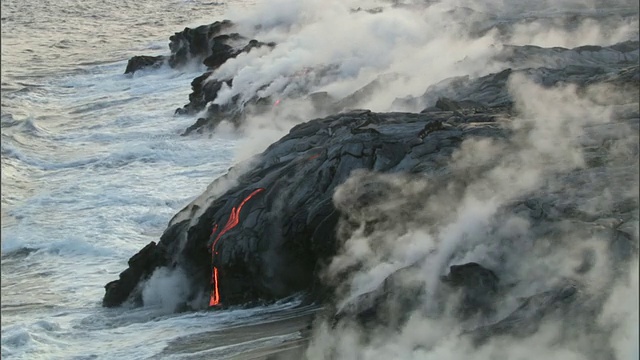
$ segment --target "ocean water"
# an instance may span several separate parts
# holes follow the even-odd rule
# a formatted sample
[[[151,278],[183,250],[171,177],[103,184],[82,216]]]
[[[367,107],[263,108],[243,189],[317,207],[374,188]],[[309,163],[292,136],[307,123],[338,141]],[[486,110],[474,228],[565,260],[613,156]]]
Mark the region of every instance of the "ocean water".
[[[166,0],[156,1],[8,1],[2,1],[2,291],[2,359],[32,359],[147,358],[161,352],[172,339],[248,322],[254,323],[275,311],[281,313],[295,305],[295,301],[257,309],[170,315],[160,304],[139,309],[102,309],[103,285],[119,276],[129,257],[151,241],[157,241],[172,216],[205,189],[214,178],[224,173],[232,163],[236,135],[223,133],[212,138],[178,136],[195,119],[173,116],[174,109],[186,103],[192,79],[205,70],[197,65],[180,70],[164,69],[137,72],[133,78],[122,75],[130,56],[168,54],[168,36],[186,27],[218,21],[229,6],[252,6],[252,1],[236,1],[232,4],[203,1]]]

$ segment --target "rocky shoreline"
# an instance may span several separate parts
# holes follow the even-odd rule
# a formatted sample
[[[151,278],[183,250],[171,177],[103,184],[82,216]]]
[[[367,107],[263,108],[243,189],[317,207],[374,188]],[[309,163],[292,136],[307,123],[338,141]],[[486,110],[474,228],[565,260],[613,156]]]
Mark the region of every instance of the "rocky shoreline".
[[[158,243],[152,242],[131,258],[120,278],[107,284],[103,306],[116,307],[128,301],[141,304],[141,288],[157,269],[182,270],[189,279],[191,292],[182,309],[190,309],[270,302],[301,292],[307,294],[307,301],[332,305],[335,324],[352,319],[395,326],[408,322],[407,317],[388,317],[390,304],[402,304],[402,314],[416,311],[427,282],[414,281],[423,277],[430,254],[417,254],[413,263],[400,265],[370,291],[352,293],[344,281],[365,264],[357,262],[332,272],[337,258],[354,237],[375,238],[376,234],[401,238],[417,225],[439,227],[474,190],[479,198],[493,205],[496,196],[483,194],[475,179],[494,179],[496,172],[517,169],[510,181],[527,182],[518,175],[535,167],[536,186],[520,185],[513,194],[500,196],[483,234],[465,234],[479,239],[470,247],[487,246],[495,260],[483,262],[462,255],[472,250],[460,245],[435,269],[440,283],[434,304],[454,304],[454,314],[461,322],[476,318],[476,328],[463,332],[479,344],[491,336],[506,334],[523,337],[535,332],[548,314],[588,324],[605,302],[607,289],[590,290],[589,277],[606,257],[612,270],[607,275],[612,284],[638,254],[638,192],[625,187],[638,181],[639,80],[639,41],[630,41],[606,47],[592,46],[571,49],[516,46],[505,48],[498,56],[506,68],[486,76],[450,78],[428,88],[421,97],[396,99],[393,106],[406,111],[383,113],[357,109],[385,80],[384,75],[346,98],[334,99],[328,94],[300,89],[290,97],[314,100],[316,113],[324,116],[300,124],[262,153],[230,170],[228,174],[214,181],[209,190],[174,216]],[[278,45],[250,40],[234,32],[233,23],[227,20],[174,34],[171,38],[171,57],[132,57],[126,74],[166,61],[174,68],[194,59],[205,64],[209,70],[193,80],[189,103],[175,112],[179,115],[206,113],[182,134],[212,131],[222,120],[240,124],[247,115],[271,111],[280,98],[256,96],[241,105],[237,97],[225,104],[212,104],[221,88],[232,86],[233,78],[215,78],[215,71],[228,60],[262,47],[272,48]],[[561,108],[545,116],[572,117],[556,129],[552,123],[528,119],[542,114],[527,114],[526,93],[515,99],[513,87],[522,83],[529,87],[534,98],[548,89],[563,88],[562,95],[607,108],[607,117],[589,121]],[[510,313],[499,310],[524,280],[513,264],[527,257],[527,250],[540,256],[568,252],[578,264],[560,279],[540,279],[539,291],[523,295]],[[525,224],[530,234],[521,237],[503,228],[516,220]],[[574,246],[575,238],[595,239],[597,251],[586,245]],[[607,206],[589,206],[604,193],[609,193]],[[604,99],[600,88],[617,95]],[[571,147],[555,146],[563,138]],[[540,146],[546,135],[553,141]],[[574,151],[580,159],[567,158]],[[408,196],[406,188],[417,188]]]

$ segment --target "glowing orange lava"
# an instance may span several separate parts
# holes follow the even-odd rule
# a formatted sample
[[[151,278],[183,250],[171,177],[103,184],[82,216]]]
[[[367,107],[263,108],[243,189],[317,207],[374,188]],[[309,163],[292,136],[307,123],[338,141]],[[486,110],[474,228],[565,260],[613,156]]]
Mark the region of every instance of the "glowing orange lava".
[[[212,265],[214,262],[214,257],[217,253],[215,247],[220,238],[227,232],[239,224],[239,218],[240,212],[245,203],[257,194],[265,190],[264,188],[259,188],[255,190],[243,200],[237,208],[233,206],[229,219],[214,241],[211,246],[212,260]],[[220,302],[220,298],[218,286],[218,268],[213,265],[211,282],[212,288],[210,298],[209,306],[217,306]],[[218,229],[218,225],[215,224],[212,231],[212,236]]]

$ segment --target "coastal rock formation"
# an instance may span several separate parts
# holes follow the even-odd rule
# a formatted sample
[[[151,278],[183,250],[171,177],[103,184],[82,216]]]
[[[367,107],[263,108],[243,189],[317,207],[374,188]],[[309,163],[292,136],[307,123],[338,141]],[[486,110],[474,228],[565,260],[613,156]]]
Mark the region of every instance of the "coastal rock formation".
[[[512,107],[512,100],[507,88],[507,80],[511,74],[522,74],[544,86],[551,87],[561,83],[571,83],[583,87],[596,83],[602,83],[614,79],[629,84],[640,55],[638,41],[628,41],[606,47],[599,46],[579,47],[573,49],[557,48],[545,48],[534,46],[506,46],[491,60],[504,65],[504,70],[476,78],[466,76],[447,79],[428,88],[421,97],[396,99],[392,107],[400,111],[421,111],[430,105],[437,108],[436,102],[441,98],[457,99],[459,101],[481,103],[491,107]],[[239,96],[232,98],[230,102],[223,104],[213,104],[222,86],[233,87],[233,78],[218,79],[214,68],[191,82],[193,91],[189,96],[189,103],[176,111],[177,114],[195,114],[207,108],[204,115],[185,131],[183,135],[198,132],[213,131],[219,123],[226,120],[238,126],[242,123],[247,111],[260,112],[270,111],[277,101],[299,98],[309,99],[318,114],[328,115],[347,110],[360,108],[389,83],[407,77],[398,74],[390,73],[381,75],[356,91],[344,97],[336,98],[325,92],[314,92],[318,79],[334,76],[335,66],[328,65],[322,68],[306,70],[315,80],[303,79],[304,75],[294,74],[284,79],[277,80],[296,84],[297,92],[276,98],[259,97],[258,93],[272,84],[265,84],[256,90],[252,98],[240,102]]]
[[[276,43],[263,43],[254,39],[249,40],[237,33],[232,32],[234,25],[230,20],[223,20],[207,25],[202,25],[195,28],[187,28],[170,36],[169,48],[171,53],[168,57],[162,56],[135,56],[129,60],[124,74],[129,74],[142,69],[152,67],[158,67],[166,62],[174,69],[193,61],[202,63],[207,66],[207,74],[216,69],[229,59],[258,47],[265,46],[274,47]],[[196,86],[192,84],[196,93]]]
[[[174,217],[157,246],[150,245],[137,256],[150,260],[130,261],[130,268],[119,281],[107,287],[106,306],[118,305],[131,294],[130,274],[136,274],[135,279],[143,279],[152,273],[154,267],[148,265],[179,267],[185,270],[193,284],[194,295],[211,287],[212,267],[218,268],[218,287],[221,304],[235,304],[260,299],[277,299],[299,291],[310,290],[317,281],[321,265],[335,254],[339,245],[336,232],[338,221],[348,221],[351,212],[336,207],[332,198],[335,190],[358,170],[427,176],[435,183],[448,184],[456,174],[449,167],[451,156],[463,141],[471,139],[507,139],[512,131],[502,124],[512,116],[500,108],[476,107],[470,112],[461,111],[463,104],[440,100],[453,110],[441,110],[422,113],[373,113],[369,111],[354,111],[311,121],[294,127],[287,135],[245,166],[249,168],[226,193],[206,203],[194,202]],[[595,221],[576,210],[577,204],[564,204],[547,191],[535,196],[531,194],[511,206],[512,211],[524,211],[533,223],[564,220]],[[590,167],[565,175],[567,184],[571,185],[578,174],[597,180],[607,182],[601,159],[609,150],[598,146],[587,149],[585,161]],[[607,132],[595,132],[588,144],[599,144],[597,137],[616,135],[627,126],[637,127],[637,119],[630,123],[620,122],[609,124]],[[619,218],[630,220],[633,199],[621,198]],[[621,246],[632,249],[635,240],[623,240],[614,229],[613,234]],[[385,189],[372,182],[368,196]],[[216,242],[213,257],[210,248]],[[357,201],[372,201],[364,197]],[[638,116],[632,112],[625,116]]]
[[[211,184],[207,191],[174,216],[157,244],[152,242],[132,258],[118,280],[107,283],[103,306],[112,307],[131,301],[141,305],[144,286],[157,270],[178,270],[187,276],[190,291],[184,303],[195,309],[272,301],[304,291],[308,300],[327,304],[335,327],[347,324],[383,324],[392,330],[406,325],[414,315],[436,320],[448,315],[464,325],[460,333],[477,345],[498,336],[527,337],[550,318],[569,319],[578,326],[592,326],[614,284],[626,276],[630,261],[638,257],[638,191],[628,185],[638,183],[638,133],[640,129],[638,41],[631,41],[607,47],[598,46],[574,48],[507,47],[494,58],[506,68],[484,76],[451,78],[429,87],[422,96],[397,99],[393,106],[402,112],[381,113],[353,109],[369,100],[377,90],[402,76],[395,74],[382,75],[349,96],[337,99],[327,92],[315,92],[311,81],[289,96],[310,99],[319,114],[332,115],[300,123],[262,153],[237,166]],[[210,70],[193,80],[190,102],[176,112],[190,115],[207,109],[207,113],[183,134],[214,129],[221,120],[241,123],[250,104],[252,111],[269,111],[278,99],[271,97],[234,98],[225,104],[212,104],[222,87],[233,87],[234,78],[216,79],[216,68],[239,53],[265,44],[254,41],[240,48],[230,43],[244,39],[240,35],[218,33],[232,25],[219,22],[217,26],[178,34],[172,39],[176,65],[190,56],[202,57]],[[532,262],[530,258],[550,259],[562,273],[550,273],[548,264]],[[403,262],[392,259],[395,252],[404,252]],[[610,351],[604,347],[598,358],[610,358]],[[597,290],[591,280],[598,273]],[[321,70],[331,75],[332,65]]]
[[[144,68],[156,68],[161,66],[165,61],[166,57],[161,55],[159,56],[135,56],[129,60],[127,66],[125,70],[125,74],[133,74],[134,72]]]
[[[460,101],[472,101],[493,107],[502,106],[511,106],[513,101],[508,89],[507,82],[511,75],[520,74],[546,87],[552,87],[561,84],[573,84],[583,88],[587,86],[600,83],[609,84],[625,84],[626,90],[638,92],[637,86],[638,78],[638,62],[640,58],[640,43],[636,41],[629,41],[606,47],[597,46],[579,47],[573,49],[557,48],[543,48],[535,46],[507,46],[495,57],[495,61],[505,64],[506,69],[501,71],[476,78],[465,76],[450,78],[429,87],[422,96],[397,99],[394,104],[394,108],[416,111],[425,110],[436,103],[441,98],[448,98]]]
[[[176,215],[157,246],[145,254],[154,259],[167,259],[163,265],[184,267],[194,283],[194,290],[207,289],[211,275],[211,246],[220,229],[228,222],[235,209],[256,189],[265,189],[246,202],[238,216],[238,224],[227,232],[218,242],[213,263],[219,270],[219,285],[222,302],[232,304],[259,298],[274,299],[309,289],[316,275],[318,261],[332,256],[336,250],[335,227],[339,217],[332,200],[334,189],[346,180],[354,170],[361,169],[385,172],[421,173],[446,169],[446,162],[463,138],[477,136],[504,137],[505,131],[486,121],[487,114],[473,115],[453,120],[453,111],[434,114],[379,114],[368,111],[358,111],[326,117],[296,126],[283,138],[254,160],[253,167],[239,178],[237,185],[209,204],[192,204]],[[140,267],[133,272],[151,275],[148,268]],[[105,305],[112,306],[120,303],[105,300]],[[484,123],[475,123],[480,116]]]

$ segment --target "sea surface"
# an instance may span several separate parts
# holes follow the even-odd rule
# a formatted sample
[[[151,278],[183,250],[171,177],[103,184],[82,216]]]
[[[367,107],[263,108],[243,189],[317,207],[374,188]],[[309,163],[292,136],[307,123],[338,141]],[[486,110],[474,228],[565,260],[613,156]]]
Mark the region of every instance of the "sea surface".
[[[255,336],[234,347],[223,341],[196,349],[175,348],[185,336],[248,323],[256,324],[303,309],[291,310],[296,304],[295,300],[257,309],[171,314],[160,303],[137,309],[102,309],[103,285],[119,276],[129,257],[151,241],[157,241],[172,216],[204,190],[208,184],[232,165],[237,138],[232,134],[195,137],[178,136],[195,119],[173,116],[173,111],[188,101],[191,80],[205,70],[197,65],[178,70],[167,68],[137,72],[133,78],[123,75],[128,60],[131,56],[168,54],[168,36],[187,27],[218,21],[229,7],[253,6],[253,1],[237,0],[232,3],[193,0],[80,1],[2,0],[2,97],[1,124],[2,222],[1,259],[2,359],[144,359],[163,353],[162,358],[181,357],[196,353],[207,358],[222,358],[260,343],[300,336],[297,330]]]

